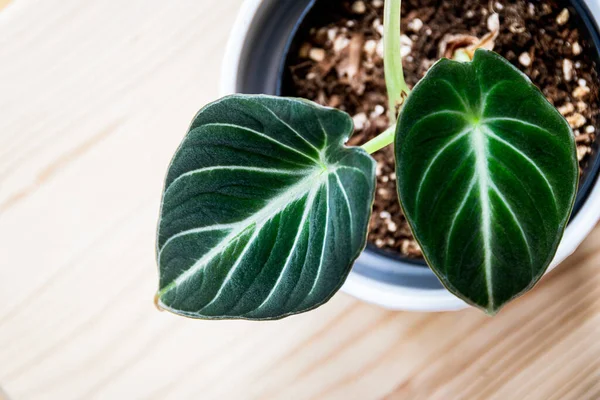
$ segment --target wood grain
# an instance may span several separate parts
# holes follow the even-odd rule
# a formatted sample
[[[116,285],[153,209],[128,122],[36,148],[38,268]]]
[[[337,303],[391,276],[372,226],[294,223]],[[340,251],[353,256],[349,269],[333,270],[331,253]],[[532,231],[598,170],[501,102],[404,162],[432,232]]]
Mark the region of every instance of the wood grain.
[[[600,399],[600,229],[596,229],[579,251],[531,292],[491,319],[474,310],[440,314],[389,312],[339,294],[327,305],[310,313],[270,323],[192,321],[156,311],[152,303],[157,277],[154,255],[154,236],[163,176],[170,158],[197,109],[215,97],[224,44],[241,0],[128,0],[15,0],[0,13],[0,292],[0,385],[11,399],[553,399]]]

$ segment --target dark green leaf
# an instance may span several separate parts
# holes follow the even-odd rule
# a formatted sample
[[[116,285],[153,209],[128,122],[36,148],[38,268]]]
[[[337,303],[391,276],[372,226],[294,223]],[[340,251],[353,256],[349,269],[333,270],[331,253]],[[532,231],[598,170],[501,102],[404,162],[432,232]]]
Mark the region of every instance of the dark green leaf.
[[[442,60],[433,67],[408,97],[399,121],[396,139],[397,176],[399,196],[407,218],[430,266],[450,291],[468,302],[493,314],[509,301],[533,286],[545,272],[555,253],[572,209],[576,193],[578,174],[574,137],[567,123],[528,78],[497,54],[479,49],[471,63]]]
[[[166,181],[157,244],[160,279],[157,303],[160,307],[181,315],[198,318],[274,319],[315,308],[329,299],[343,283],[354,261],[364,248],[375,183],[374,161],[363,149],[345,147],[344,143],[354,128],[348,114],[305,101],[264,96],[235,95],[212,103],[198,113],[170,166]]]

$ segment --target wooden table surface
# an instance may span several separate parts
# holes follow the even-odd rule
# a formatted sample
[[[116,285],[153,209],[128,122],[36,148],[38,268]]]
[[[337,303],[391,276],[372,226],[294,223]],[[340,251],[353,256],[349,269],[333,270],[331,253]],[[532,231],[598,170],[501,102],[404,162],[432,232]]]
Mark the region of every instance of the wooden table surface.
[[[163,177],[169,160],[197,109],[217,96],[219,71],[227,35],[242,0],[0,0],[0,111],[0,387],[0,398],[21,399],[383,399],[600,399],[600,229],[596,229],[575,254],[531,292],[492,319],[475,310],[437,314],[390,312],[341,294],[315,312],[268,323],[193,321],[157,311],[152,302],[158,279],[154,256],[154,237]]]

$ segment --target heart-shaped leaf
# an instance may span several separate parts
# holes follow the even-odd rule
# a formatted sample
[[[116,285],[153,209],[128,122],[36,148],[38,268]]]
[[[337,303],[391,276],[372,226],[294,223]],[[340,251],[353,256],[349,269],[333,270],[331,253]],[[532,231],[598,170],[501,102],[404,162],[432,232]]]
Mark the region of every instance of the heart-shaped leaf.
[[[468,302],[493,314],[509,301],[533,286],[545,272],[555,253],[572,209],[576,193],[578,174],[574,138],[569,125],[528,78],[496,53],[478,49],[472,62],[464,63],[442,60],[435,64],[408,97],[398,124],[396,139],[397,181],[400,200],[407,218],[430,266],[450,291]]]
[[[374,194],[375,162],[363,149],[343,146],[353,129],[352,119],[345,113],[302,100],[260,96],[234,95],[210,104],[198,113],[170,166],[166,180],[157,243],[160,278],[157,306],[178,314],[198,318],[274,319],[315,308],[329,299],[341,286],[353,263],[365,246],[367,229]]]

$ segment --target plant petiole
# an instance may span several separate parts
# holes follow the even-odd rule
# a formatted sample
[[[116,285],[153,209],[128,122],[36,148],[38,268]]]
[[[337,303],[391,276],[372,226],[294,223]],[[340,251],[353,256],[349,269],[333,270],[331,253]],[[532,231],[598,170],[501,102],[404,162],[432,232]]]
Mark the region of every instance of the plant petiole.
[[[377,151],[393,143],[394,141],[396,130],[396,125],[393,125],[379,135],[369,141],[361,146],[367,153],[372,154]]]
[[[384,43],[384,66],[385,78],[388,95],[388,113],[391,125],[396,121],[397,107],[402,105],[410,90],[406,84],[403,71],[401,51],[401,0],[385,0],[384,7],[384,33],[383,37]]]

